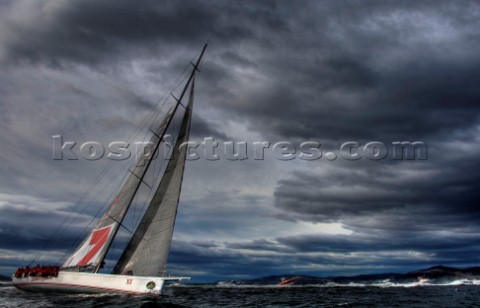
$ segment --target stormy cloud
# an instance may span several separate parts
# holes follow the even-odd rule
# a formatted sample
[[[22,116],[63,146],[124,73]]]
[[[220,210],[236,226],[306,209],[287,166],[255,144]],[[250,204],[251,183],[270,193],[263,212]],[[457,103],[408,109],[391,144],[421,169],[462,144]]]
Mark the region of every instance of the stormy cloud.
[[[53,161],[51,135],[62,134],[67,140],[103,142],[141,140],[137,127],[149,128],[144,119],[167,110],[161,100],[178,90],[191,61],[206,41],[209,45],[197,79],[192,139],[200,142],[205,137],[236,141],[264,141],[319,142],[324,156],[314,161],[279,161],[270,156],[261,161],[188,161],[170,260],[171,270],[208,280],[295,272],[309,274],[353,274],[386,270],[406,270],[437,264],[474,265],[479,251],[479,177],[475,171],[480,164],[479,129],[480,70],[479,3],[472,1],[450,2],[428,1],[378,2],[277,1],[273,2],[243,1],[33,1],[5,1],[0,4],[0,128],[0,239],[0,273],[9,275],[15,266],[27,264],[28,254],[39,253],[56,229],[72,217],[76,219],[47,250],[52,263],[68,252],[85,225],[97,216],[114,191],[128,162],[88,161]],[[353,161],[324,159],[327,151],[337,152],[345,141],[370,142],[422,141],[429,147],[426,160],[362,159]],[[106,166],[115,174],[92,189],[91,195],[78,205],[84,194]],[[137,219],[142,208],[140,202],[134,215]]]

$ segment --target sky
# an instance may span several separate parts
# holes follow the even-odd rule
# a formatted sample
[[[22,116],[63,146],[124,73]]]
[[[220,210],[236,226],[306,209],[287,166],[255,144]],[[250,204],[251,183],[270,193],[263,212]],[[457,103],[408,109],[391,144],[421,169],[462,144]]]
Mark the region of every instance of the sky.
[[[144,118],[163,108],[162,102],[175,88],[205,43],[209,43],[197,77],[191,141],[201,142],[209,136],[219,142],[220,160],[197,159],[187,162],[168,269],[171,274],[193,276],[193,282],[240,279],[277,274],[342,275],[388,272],[404,272],[440,264],[448,266],[477,266],[480,252],[480,178],[477,172],[480,162],[480,53],[480,4],[473,1],[187,1],[9,0],[0,2],[0,274],[10,275],[17,266],[25,266],[35,257],[45,263],[60,262],[72,251],[72,245],[115,192],[127,161],[52,159],[53,135],[62,135],[64,141],[107,143],[120,140],[141,140],[145,136],[133,134]],[[412,159],[394,159],[394,142],[423,142],[426,156],[417,155]],[[248,159],[229,160],[221,152],[225,141],[247,141]],[[303,142],[318,142],[323,155],[317,159],[300,159],[298,149]],[[297,148],[294,159],[279,159],[281,148],[272,149],[276,142],[288,142]],[[361,146],[352,150],[362,157],[355,160],[344,158],[341,146],[346,142],[356,142]],[[265,142],[270,142],[263,159],[253,159],[252,142]],[[370,142],[382,143],[388,151],[383,159],[377,159],[373,148],[363,148]],[[110,165],[115,172],[106,183],[95,183],[103,168]],[[110,264],[121,249],[117,244],[108,257]],[[128,223],[138,221],[140,205]]]

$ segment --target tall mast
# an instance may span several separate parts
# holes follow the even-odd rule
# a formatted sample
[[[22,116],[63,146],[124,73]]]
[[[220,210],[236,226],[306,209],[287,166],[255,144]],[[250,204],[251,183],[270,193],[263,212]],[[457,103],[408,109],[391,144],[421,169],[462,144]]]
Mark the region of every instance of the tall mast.
[[[175,106],[162,133],[159,137],[159,140],[156,144],[150,158],[147,162],[144,171],[141,176],[130,199],[126,208],[126,213],[131,205],[142,183],[152,161],[154,156],[158,149],[166,133],[179,106],[195,74],[198,69],[201,60],[206,49],[209,44],[205,44],[202,49],[200,55],[195,64],[191,63],[194,67],[189,77],[187,82],[184,87],[179,98],[178,99],[173,96],[176,100]],[[125,217],[125,214],[118,222],[119,225],[114,229],[112,238],[107,244],[105,251],[98,264],[95,269],[95,274],[99,271],[108,251],[112,244],[114,239],[118,233],[119,227],[122,223]]]

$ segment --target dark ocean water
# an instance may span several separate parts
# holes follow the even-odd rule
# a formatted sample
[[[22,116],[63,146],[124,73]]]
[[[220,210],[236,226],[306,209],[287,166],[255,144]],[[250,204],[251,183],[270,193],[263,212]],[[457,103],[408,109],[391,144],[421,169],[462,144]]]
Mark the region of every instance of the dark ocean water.
[[[142,296],[128,296],[107,294],[91,295],[74,295],[29,293],[17,290],[13,287],[0,287],[0,307],[243,307],[247,306],[274,307],[286,307],[290,306],[301,307],[443,307],[480,307],[480,285],[428,286],[402,286],[390,287],[368,286],[291,286],[285,287],[269,286],[219,286],[205,285],[203,286],[172,286],[164,289],[165,295],[160,298],[153,298]]]

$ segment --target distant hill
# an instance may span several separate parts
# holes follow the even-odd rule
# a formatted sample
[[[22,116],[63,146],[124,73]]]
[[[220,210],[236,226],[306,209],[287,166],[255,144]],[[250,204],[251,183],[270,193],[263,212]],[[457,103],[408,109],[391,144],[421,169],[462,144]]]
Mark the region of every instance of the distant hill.
[[[470,276],[476,276],[480,275],[480,267],[459,268],[449,267],[438,265],[440,266],[436,266],[426,269],[410,272],[406,274],[413,275],[419,274],[428,275],[433,278],[437,276],[451,275],[458,276],[456,275],[465,276],[463,275]]]
[[[480,279],[480,267],[460,268],[448,267],[439,265],[429,268],[410,272],[402,274],[398,273],[393,273],[371,274],[352,276],[339,276],[323,277],[300,275],[294,275],[290,274],[270,276],[247,280],[235,281],[229,282],[236,284],[256,284],[260,285],[277,284],[286,278],[296,278],[294,284],[298,285],[305,284],[319,284],[336,283],[340,284],[355,283],[372,283],[388,280],[393,283],[404,283],[417,282],[422,279],[427,279],[433,282],[438,283],[461,279]]]

